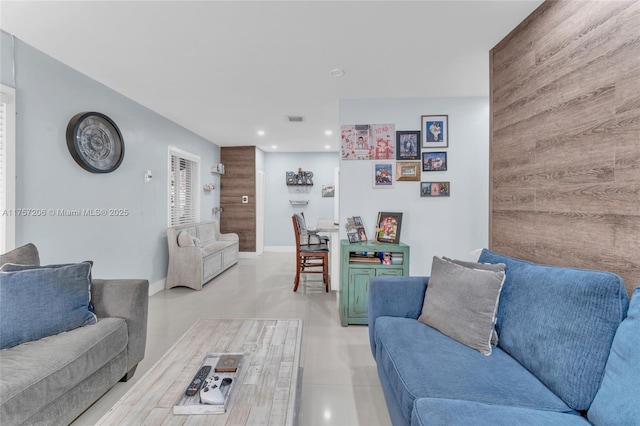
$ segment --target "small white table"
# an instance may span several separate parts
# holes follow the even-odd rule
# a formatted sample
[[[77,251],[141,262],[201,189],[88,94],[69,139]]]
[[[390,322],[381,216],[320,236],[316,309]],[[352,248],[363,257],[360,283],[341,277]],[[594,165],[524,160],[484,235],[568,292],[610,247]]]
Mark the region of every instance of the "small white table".
[[[333,219],[319,218],[315,231],[326,233],[329,233],[330,253],[330,260],[329,264],[330,268],[330,272],[331,290],[337,291],[340,286],[340,251],[339,230],[339,226],[335,224]]]

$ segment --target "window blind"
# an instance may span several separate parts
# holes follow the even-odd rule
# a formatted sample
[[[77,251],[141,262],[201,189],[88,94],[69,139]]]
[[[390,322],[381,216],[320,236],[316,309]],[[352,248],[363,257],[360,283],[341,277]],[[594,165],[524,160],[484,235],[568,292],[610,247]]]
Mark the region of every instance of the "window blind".
[[[169,208],[170,214],[170,226],[199,222],[199,160],[187,158],[186,155],[175,152],[170,152],[170,186],[169,190],[170,196],[170,204]]]

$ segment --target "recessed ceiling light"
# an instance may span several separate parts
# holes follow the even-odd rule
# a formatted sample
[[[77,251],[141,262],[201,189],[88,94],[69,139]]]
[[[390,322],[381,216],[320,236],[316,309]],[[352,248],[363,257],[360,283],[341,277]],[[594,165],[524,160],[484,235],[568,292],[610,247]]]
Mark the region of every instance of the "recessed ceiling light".
[[[271,148],[275,150],[276,148],[277,150],[277,145],[272,145]]]
[[[257,133],[257,135],[262,136],[266,135],[265,134],[265,131],[263,130],[258,130]]]
[[[325,133],[325,135],[330,136],[333,134],[332,130],[326,130]]]
[[[331,145],[325,145],[325,149],[329,150],[330,148],[331,150]]]
[[[343,69],[339,68],[335,68],[330,71],[330,72],[333,77],[341,77],[345,75],[345,71]]]

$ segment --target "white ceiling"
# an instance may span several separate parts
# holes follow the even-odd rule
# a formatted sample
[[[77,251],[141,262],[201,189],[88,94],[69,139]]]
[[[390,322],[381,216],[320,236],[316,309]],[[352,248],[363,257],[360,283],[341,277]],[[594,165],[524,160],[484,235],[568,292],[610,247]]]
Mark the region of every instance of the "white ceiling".
[[[489,96],[488,51],[543,1],[108,1],[1,1],[0,8],[0,28],[53,57],[220,146],[255,145],[269,152],[275,144],[278,151],[308,152],[325,151],[325,144],[337,152],[339,139],[338,110],[339,99],[370,98]],[[288,115],[303,115],[304,123],[288,123]],[[341,67],[346,73],[342,78],[333,77],[329,71]],[[262,137],[255,134],[259,129],[266,132]],[[334,132],[332,136],[325,136],[326,129]]]

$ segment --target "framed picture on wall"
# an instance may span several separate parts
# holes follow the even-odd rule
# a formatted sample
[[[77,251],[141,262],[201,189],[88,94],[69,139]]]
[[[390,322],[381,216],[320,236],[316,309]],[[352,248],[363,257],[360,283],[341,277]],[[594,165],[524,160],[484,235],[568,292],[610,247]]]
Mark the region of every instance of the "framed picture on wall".
[[[400,162],[400,161],[396,163],[396,181],[420,181],[420,162]]]
[[[322,190],[322,197],[335,197],[335,186],[333,185],[323,185]]]
[[[439,197],[450,196],[450,182],[421,182],[420,193],[421,197]]]
[[[447,152],[422,152],[422,171],[447,171]]]
[[[422,115],[421,120],[422,148],[426,149],[435,148],[444,148],[448,147],[448,138],[449,134],[448,129],[448,115]]]
[[[373,163],[372,175],[373,179],[373,189],[384,189],[393,188],[394,170],[394,163]]]
[[[396,160],[420,160],[420,131],[396,131]]]
[[[394,212],[379,212],[376,225],[376,241],[381,242],[395,243],[396,244],[400,242],[400,234],[402,222],[402,213]]]

